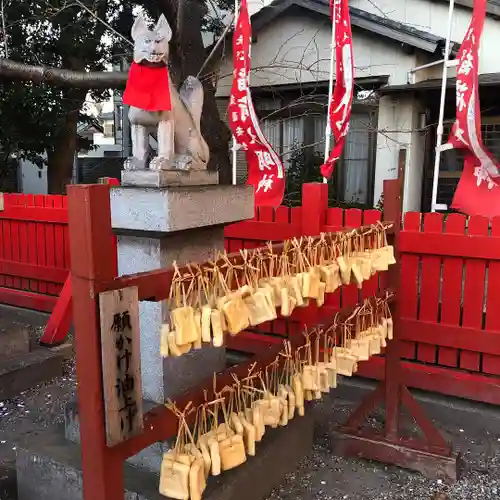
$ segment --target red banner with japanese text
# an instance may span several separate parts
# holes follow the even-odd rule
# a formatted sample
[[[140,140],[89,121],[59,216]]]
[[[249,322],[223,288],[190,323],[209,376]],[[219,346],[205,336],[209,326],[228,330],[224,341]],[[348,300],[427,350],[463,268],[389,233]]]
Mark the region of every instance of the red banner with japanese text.
[[[464,167],[462,175],[454,195],[452,207],[469,215],[482,215],[487,217],[500,216],[499,164],[492,154],[487,150],[482,139],[478,76],[479,72],[479,49],[485,20],[487,0],[474,0],[472,19],[458,53],[458,60],[456,84],[456,118],[448,142],[455,148],[464,150]]]
[[[341,155],[349,128],[354,88],[354,68],[352,44],[352,34],[349,10],[348,0],[330,0],[332,16],[332,21],[335,25],[335,47],[336,69],[336,80],[332,98],[329,104],[329,115],[331,130],[334,137],[334,145],[327,160],[321,167],[321,174],[326,178],[330,178],[334,170],[335,165]]]
[[[247,0],[242,0],[233,37],[233,56],[234,72],[228,110],[229,116],[229,124],[237,144],[245,151],[248,167],[248,178],[247,183],[254,186],[255,198],[255,206],[262,206],[277,207],[282,203],[285,187],[285,175],[283,166],[280,159],[266,139],[262,132],[254,109],[249,86],[249,77],[251,65],[250,49],[251,39],[251,27],[247,4]]]

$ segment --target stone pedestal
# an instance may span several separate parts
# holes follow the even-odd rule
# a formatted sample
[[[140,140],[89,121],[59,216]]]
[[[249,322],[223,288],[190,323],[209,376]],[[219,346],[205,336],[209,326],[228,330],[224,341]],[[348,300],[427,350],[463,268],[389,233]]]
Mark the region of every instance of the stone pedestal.
[[[164,187],[154,188],[137,185],[122,186],[111,189],[111,210],[112,226],[118,236],[118,270],[120,275],[147,271],[171,266],[175,260],[180,267],[189,262],[204,262],[214,257],[216,252],[224,250],[224,225],[253,217],[253,189],[249,186],[221,186],[217,185]],[[160,358],[159,351],[161,326],[169,316],[168,303],[144,302],[140,305],[141,355],[143,396],[147,399],[162,404],[168,398],[173,398],[225,367],[225,348],[206,347],[178,358]],[[138,175],[138,182],[142,182],[144,176]]]

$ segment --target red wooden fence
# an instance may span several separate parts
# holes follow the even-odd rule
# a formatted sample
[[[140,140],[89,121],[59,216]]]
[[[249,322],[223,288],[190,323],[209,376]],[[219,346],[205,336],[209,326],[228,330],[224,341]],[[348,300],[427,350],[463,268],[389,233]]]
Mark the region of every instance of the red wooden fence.
[[[67,276],[69,267],[69,256],[66,197],[61,195],[38,195],[4,194],[4,209],[0,213],[0,303],[46,311],[52,310]]]
[[[327,208],[326,188],[321,184],[304,185],[301,207],[291,208],[281,206],[277,209],[263,208],[258,209],[253,220],[230,225],[225,230],[225,247],[228,252],[235,252],[245,248],[255,248],[264,244],[268,241],[278,242],[303,235],[316,235],[322,232],[331,232],[351,227],[353,228],[374,223],[382,218],[378,210]],[[324,306],[320,311],[313,307],[296,311],[291,319],[278,319],[270,323],[266,323],[249,330],[256,335],[247,334],[229,339],[229,346],[244,350],[256,350],[266,345],[262,343],[262,335],[265,334],[268,341],[279,341],[300,326],[301,321],[310,324],[318,323],[310,315],[319,314],[328,318],[343,307],[353,306],[362,299],[385,289],[385,273],[372,278],[363,284],[363,289],[359,290],[355,285],[344,286],[333,294],[328,295]]]
[[[467,217],[457,214],[449,215],[446,219],[440,214],[407,213],[404,219],[404,229],[400,234],[401,264],[402,268],[401,327],[399,338],[403,340],[405,382],[410,386],[496,404],[500,403],[500,218],[493,220],[491,224],[483,217]],[[376,378],[383,376],[383,359],[377,359],[363,367],[363,374]]]
[[[500,404],[500,260],[500,218],[489,225],[487,220],[480,217],[467,218],[454,214],[444,219],[442,215],[409,213],[405,217],[400,239],[402,253],[402,330],[405,382],[410,386],[492,403]],[[66,278],[69,265],[66,201],[63,196],[4,195],[4,211],[0,211],[0,302],[45,311],[51,310]],[[305,185],[302,206],[291,209],[284,207],[274,210],[259,209],[253,220],[231,225],[225,229],[226,247],[230,252],[255,247],[269,240],[280,241],[288,238],[375,222],[380,216],[379,211],[329,208],[317,185]],[[362,297],[384,288],[384,275],[365,283],[360,293],[355,286],[346,287],[329,297],[327,303],[329,311],[352,304]],[[264,333],[277,340],[288,333],[295,323],[282,320],[255,330],[255,341]],[[384,357],[379,357],[362,366],[362,375],[373,378],[383,378]]]

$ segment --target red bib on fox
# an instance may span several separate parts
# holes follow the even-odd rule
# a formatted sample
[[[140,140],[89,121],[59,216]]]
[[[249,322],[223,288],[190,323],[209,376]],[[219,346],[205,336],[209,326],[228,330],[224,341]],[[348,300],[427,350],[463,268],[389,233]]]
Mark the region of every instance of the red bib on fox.
[[[169,111],[172,109],[169,83],[169,75],[167,67],[153,67],[141,65],[133,62],[130,68],[126,88],[123,97],[124,104],[152,112],[165,111]]]

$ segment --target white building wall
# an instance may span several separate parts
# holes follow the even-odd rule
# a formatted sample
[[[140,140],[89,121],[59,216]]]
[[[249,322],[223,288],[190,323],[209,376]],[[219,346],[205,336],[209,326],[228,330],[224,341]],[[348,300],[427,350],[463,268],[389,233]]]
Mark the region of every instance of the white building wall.
[[[251,87],[293,84],[329,80],[331,29],[329,23],[322,19],[285,13],[278,21],[267,26],[257,33],[257,42],[252,45],[252,64]],[[389,75],[391,84],[402,84],[406,82],[408,72],[415,66],[415,57],[403,53],[396,43],[392,43],[384,38],[372,36],[361,30],[354,28],[353,39],[353,48],[356,78],[374,76]],[[221,65],[217,96],[229,96],[231,84],[233,67],[231,50],[228,51]]]
[[[329,24],[317,18],[285,14],[275,23],[257,32],[257,42],[252,45],[252,62],[251,87],[324,81],[328,79],[329,67],[331,33]],[[383,180],[397,177],[399,147],[410,149],[413,131],[413,100],[392,102],[390,98],[384,97],[380,102],[377,144],[374,203],[378,203],[383,187]],[[353,47],[356,77],[378,76],[389,75],[389,83],[394,85],[407,83],[408,72],[417,65],[417,57],[403,53],[397,44],[385,38],[372,36],[364,31],[354,28],[353,37]],[[229,95],[232,77],[232,54],[229,50],[221,67],[217,96],[224,97]],[[420,186],[408,198],[420,202]],[[408,155],[408,160],[419,161],[417,153],[418,149],[413,149],[413,155]],[[417,187],[421,185],[409,172],[409,176]],[[415,173],[421,172],[423,166],[418,166]],[[411,200],[411,206],[416,207],[415,203]]]

